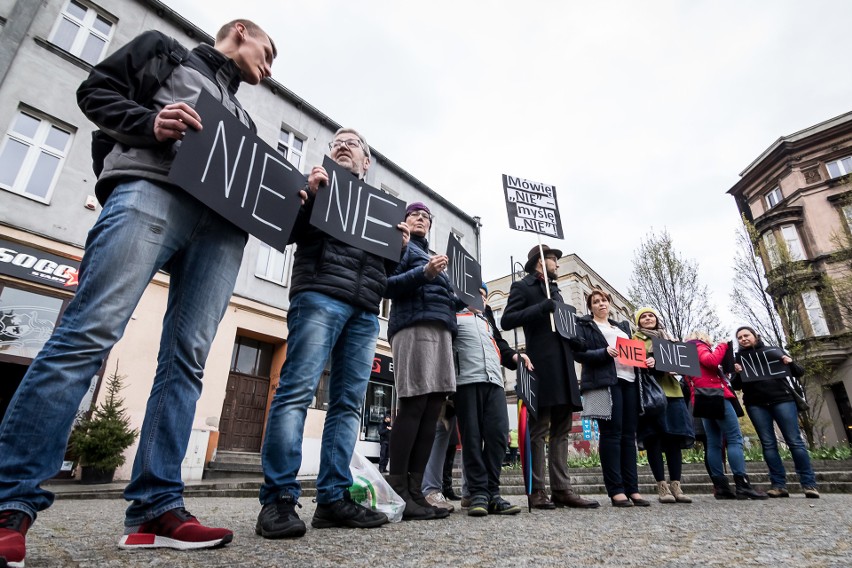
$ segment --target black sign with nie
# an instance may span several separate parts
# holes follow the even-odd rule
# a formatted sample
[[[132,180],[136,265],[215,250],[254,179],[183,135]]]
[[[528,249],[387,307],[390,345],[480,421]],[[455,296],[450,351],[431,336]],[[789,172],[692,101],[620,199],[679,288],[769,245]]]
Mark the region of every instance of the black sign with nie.
[[[314,226],[335,238],[350,245],[375,255],[395,261],[399,261],[402,251],[402,233],[396,226],[404,220],[405,202],[379,189],[372,187],[326,156],[323,163],[329,177],[328,186],[321,187],[316,195],[310,222]]]
[[[675,342],[657,338],[652,338],[652,342],[653,356],[655,360],[655,369],[664,372],[669,372],[687,376],[697,377],[701,375],[701,371],[698,356],[697,349],[694,343]]]
[[[558,333],[563,337],[567,339],[576,337],[576,308],[570,305],[556,301],[556,309],[554,312],[554,320]]]
[[[181,143],[169,175],[169,181],[179,186],[230,222],[280,251],[284,251],[301,204],[299,193],[306,185],[306,178],[292,165],[229,112],[210,94],[204,90],[199,97],[195,109],[202,118],[203,127],[201,131],[189,130]]]
[[[456,293],[467,305],[480,311],[484,311],[484,303],[479,290],[482,283],[480,266],[471,254],[467,252],[458,240],[450,233],[447,246],[447,256],[449,260],[447,274]]]
[[[534,372],[528,370],[524,364],[519,364],[517,368],[516,383],[516,391],[519,397],[524,403],[533,417],[537,419],[538,397],[538,379]]]

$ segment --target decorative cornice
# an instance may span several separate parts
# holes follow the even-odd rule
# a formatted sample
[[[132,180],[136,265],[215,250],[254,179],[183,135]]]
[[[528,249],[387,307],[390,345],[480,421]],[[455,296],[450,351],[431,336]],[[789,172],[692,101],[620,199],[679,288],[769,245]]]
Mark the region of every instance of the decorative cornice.
[[[767,213],[754,221],[755,228],[762,233],[772,227],[785,222],[801,223],[803,220],[803,206],[785,207],[781,205],[777,205]]]

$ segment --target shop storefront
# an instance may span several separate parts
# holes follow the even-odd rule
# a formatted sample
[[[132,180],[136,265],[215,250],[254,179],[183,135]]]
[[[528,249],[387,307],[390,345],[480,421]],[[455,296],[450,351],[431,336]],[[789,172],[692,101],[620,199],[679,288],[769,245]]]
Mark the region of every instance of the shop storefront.
[[[6,238],[0,238],[0,421],[4,416],[9,403],[33,359],[48,340],[77,288],[79,261],[47,252]],[[89,409],[100,378],[100,373],[93,378],[88,393],[79,407],[83,410]]]
[[[30,363],[48,339],[77,287],[78,261],[62,257],[4,238],[0,238],[0,421],[4,415],[7,407]]]

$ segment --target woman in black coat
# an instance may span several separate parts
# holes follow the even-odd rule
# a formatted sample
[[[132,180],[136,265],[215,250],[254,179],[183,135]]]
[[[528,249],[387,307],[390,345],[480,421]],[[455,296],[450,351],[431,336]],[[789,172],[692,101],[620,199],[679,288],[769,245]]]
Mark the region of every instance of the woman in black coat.
[[[532,362],[538,382],[537,403],[537,418],[530,417],[529,422],[533,480],[530,507],[549,510],[559,506],[590,508],[600,506],[597,501],[582,498],[573,492],[568,474],[567,461],[573,412],[582,408],[572,352],[568,342],[552,329],[550,315],[554,310],[556,301],[561,302],[562,298],[556,280],[560,251],[544,246],[544,265],[539,259],[539,248],[535,247],[530,251],[525,268],[529,275],[512,285],[501,324],[505,331],[522,326],[525,338],[526,352]],[[549,434],[549,472],[552,500],[548,498],[545,488],[544,468],[545,460],[545,439]],[[551,298],[547,298],[544,284],[543,265],[548,272]]]
[[[575,358],[582,364],[581,379],[584,407],[583,416],[592,419],[597,419],[600,433],[599,449],[604,482],[613,507],[649,506],[650,502],[641,497],[638,484],[636,437],[639,407],[639,392],[635,370],[616,362],[617,352],[615,348],[618,337],[630,339],[630,328],[627,322],[617,323],[609,318],[610,296],[600,290],[594,290],[587,299],[588,314],[577,320],[577,335],[583,344],[583,351],[576,351]]]

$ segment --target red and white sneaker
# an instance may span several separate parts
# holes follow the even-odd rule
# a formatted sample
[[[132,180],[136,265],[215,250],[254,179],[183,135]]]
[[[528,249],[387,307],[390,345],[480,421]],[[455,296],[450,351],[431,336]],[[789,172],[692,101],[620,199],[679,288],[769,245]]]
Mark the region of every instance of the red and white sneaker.
[[[233,532],[223,528],[213,528],[204,526],[183,508],[177,508],[168,511],[160,516],[137,527],[128,527],[128,532],[119,540],[119,547],[123,549],[166,548],[184,550],[221,547],[233,540]]]
[[[33,520],[26,513],[16,510],[1,510],[0,515],[0,567],[23,568],[25,564],[26,547],[25,536]]]

